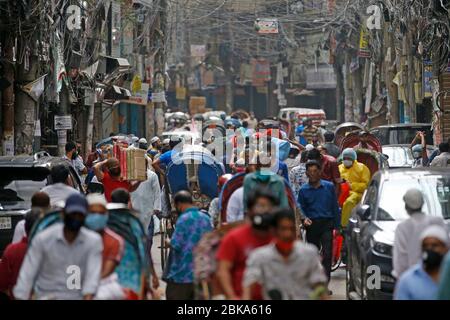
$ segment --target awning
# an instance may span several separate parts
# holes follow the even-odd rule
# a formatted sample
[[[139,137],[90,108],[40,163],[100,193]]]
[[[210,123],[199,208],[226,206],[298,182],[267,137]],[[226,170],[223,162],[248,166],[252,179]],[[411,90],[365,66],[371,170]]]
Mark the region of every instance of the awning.
[[[110,87],[105,91],[104,99],[107,100],[127,100],[130,96],[131,98],[131,92],[127,89],[117,86],[114,85]]]

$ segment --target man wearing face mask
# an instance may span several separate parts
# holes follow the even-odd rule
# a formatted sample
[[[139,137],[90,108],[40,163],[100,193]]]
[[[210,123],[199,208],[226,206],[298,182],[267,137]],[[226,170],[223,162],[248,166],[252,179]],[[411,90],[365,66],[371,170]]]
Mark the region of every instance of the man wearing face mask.
[[[107,227],[108,217],[107,203],[103,195],[99,194],[89,194],[86,198],[88,202],[88,214],[85,221],[85,226],[91,230],[98,232],[101,235],[103,243],[103,258],[101,276],[102,279],[111,275],[123,256],[124,246],[124,239]]]
[[[354,149],[348,148],[342,152],[343,163],[339,167],[341,178],[349,184],[350,188],[350,194],[343,204],[342,211],[341,224],[344,228],[347,226],[353,209],[360,201],[364,192],[367,188],[371,177],[370,171],[366,165],[357,161],[357,155]]]
[[[424,132],[420,131],[418,131],[410,146],[413,155],[414,161],[412,166],[413,168],[420,167],[426,167],[429,165],[429,161],[427,153],[425,134]],[[420,139],[420,144],[415,144],[417,139]]]
[[[413,266],[402,274],[397,283],[394,293],[394,300],[433,300],[437,299],[440,268],[443,258],[449,249],[450,241],[447,228],[436,225],[432,225],[425,229],[420,236],[422,253],[421,262]]]
[[[339,225],[339,212],[337,199],[334,186],[331,182],[321,179],[321,167],[319,162],[310,159],[306,164],[306,173],[309,181],[300,188],[298,201],[302,213],[305,217],[303,224],[306,228],[306,236],[307,242],[313,244],[318,248],[322,248],[322,254],[323,258],[322,265],[324,266],[325,272],[329,281],[331,272],[332,250],[332,239],[333,229],[338,229]]]
[[[268,244],[272,241],[272,237],[270,228],[271,222],[271,213],[274,207],[279,206],[279,201],[269,189],[259,187],[250,192],[247,202],[248,209],[245,223],[241,226],[235,228],[227,234],[222,240],[217,253],[218,267],[217,275],[226,297],[231,300],[239,299],[242,294],[242,281],[247,258],[251,251],[257,248]],[[258,287],[251,294],[252,299],[262,299],[261,291]]]
[[[256,165],[256,171],[246,175],[243,185],[244,191],[244,208],[247,209],[246,205],[248,204],[247,197],[255,188],[260,187],[270,189],[274,196],[278,198],[281,207],[288,208],[289,206],[288,199],[285,188],[285,182],[282,177],[272,171],[271,166],[276,160],[271,157],[267,152],[255,152],[251,163]]]
[[[84,196],[80,194],[74,194],[67,199],[63,213],[63,223],[57,223],[38,233],[32,240],[21,268],[17,284],[13,291],[15,298],[27,300],[31,298],[34,290],[35,299],[66,299],[71,300],[92,299],[97,290],[101,273],[102,253],[103,247],[101,238],[98,234],[83,227],[88,210],[88,204]],[[81,280],[79,287],[68,286],[68,283],[72,283],[68,277],[72,276],[77,272]]]
[[[88,173],[86,166],[83,163],[83,161],[77,150],[77,146],[74,142],[70,141],[66,144],[65,149],[66,154],[62,157],[74,166],[77,172],[80,176]]]
[[[174,195],[174,203],[176,210],[179,215],[175,226],[175,230],[170,241],[170,253],[167,272],[164,277],[167,283],[166,292],[166,298],[169,300],[190,300],[194,299],[193,251],[200,240],[205,233],[212,231],[212,224],[209,216],[202,212],[193,205],[192,196],[188,191],[180,191]]]
[[[404,195],[403,200],[405,203],[405,209],[409,216],[409,218],[399,223],[395,231],[395,234],[393,250],[393,268],[392,275],[398,279],[406,270],[420,261],[421,254],[420,245],[420,235],[425,229],[431,225],[439,225],[445,228],[445,222],[441,217],[427,215],[421,211],[424,204],[424,197],[421,191],[417,189],[410,189]]]
[[[69,196],[80,193],[70,185],[69,180],[69,170],[68,165],[64,164],[59,164],[52,167],[50,171],[51,182],[53,183],[41,189],[41,191],[49,196],[50,200],[50,205],[53,207],[60,207],[64,206],[65,201]]]
[[[111,158],[98,163],[94,167],[94,171],[97,178],[99,182],[103,183],[105,197],[108,202],[111,202],[111,193],[115,190],[121,188],[131,192],[135,191],[141,183],[141,181],[131,182],[121,179],[121,170],[119,161],[115,158]],[[105,166],[106,170],[102,170]]]
[[[271,244],[255,249],[249,256],[244,276],[244,290],[243,299],[250,299],[251,288],[256,284],[262,285],[264,300],[277,299],[274,293],[277,293],[278,299],[285,300],[303,300],[312,298],[312,295],[322,297],[326,296],[326,286],[327,278],[321,265],[319,252],[315,246],[296,240],[296,234],[295,217],[294,212],[290,209],[279,209],[274,214],[273,222],[275,239]]]
[[[88,214],[85,221],[85,226],[91,230],[99,233],[102,238],[103,245],[101,277],[99,288],[96,295],[96,299],[109,300],[124,299],[125,296],[121,286],[118,282],[118,276],[114,273],[115,269],[119,264],[122,258],[124,251],[124,241],[122,237],[107,227],[108,217],[107,203],[103,195],[92,193],[87,196],[86,198],[88,202]]]

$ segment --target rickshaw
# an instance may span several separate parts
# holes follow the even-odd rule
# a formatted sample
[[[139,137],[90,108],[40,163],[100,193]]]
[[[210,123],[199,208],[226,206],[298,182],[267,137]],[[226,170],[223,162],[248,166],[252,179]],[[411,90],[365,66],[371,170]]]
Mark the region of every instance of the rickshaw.
[[[249,118],[251,117],[249,113],[243,110],[238,110],[234,111],[231,115],[232,116],[236,116],[242,121],[247,119],[251,119]]]
[[[383,168],[388,167],[388,163],[387,158],[382,152],[382,147],[380,142],[375,135],[365,131],[354,131],[349,133],[342,139],[340,147],[341,152],[347,148],[354,148],[356,152],[358,161],[366,165],[369,169],[371,173],[371,176],[373,176],[375,172]]]
[[[219,224],[227,223],[226,217],[226,213],[229,200],[232,194],[238,189],[244,185],[244,179],[246,175],[245,173],[241,173],[236,175],[225,183],[220,194],[219,201],[220,219]],[[285,179],[285,187],[286,193],[288,197],[289,207],[292,208],[297,208],[296,200],[289,184]]]
[[[122,288],[128,291],[132,291],[140,299],[146,299],[146,293],[147,283],[149,279],[149,264],[147,250],[146,248],[147,244],[146,234],[142,225],[138,217],[125,210],[114,210],[114,203],[107,206],[109,210],[108,227],[123,238],[125,244],[124,253],[119,265],[116,267],[115,272],[118,276],[119,282]],[[32,230],[29,237],[29,243],[31,244],[35,236],[40,232],[57,223],[63,223],[63,216],[61,210],[57,210],[48,213],[37,221]]]
[[[280,123],[278,120],[270,119],[262,119],[258,124],[257,130],[258,129],[280,129]]]
[[[167,166],[165,178],[167,186],[166,191],[169,195],[166,195],[169,200],[171,208],[174,208],[172,196],[182,190],[187,190],[191,192],[194,205],[202,210],[207,211],[212,200],[218,196],[218,180],[220,176],[224,174],[224,169],[222,164],[216,160],[212,154],[207,149],[200,146],[193,146],[189,148],[185,148],[174,156],[171,163]],[[176,221],[176,218],[172,212],[169,217],[164,218],[161,224],[161,263],[164,270],[168,257],[169,251],[164,244],[166,240],[170,238]]]
[[[196,299],[203,300],[209,300],[216,296],[223,294],[222,288],[216,276],[217,262],[215,255],[222,239],[225,234],[245,221],[240,221],[229,223],[226,220],[226,209],[230,198],[234,191],[243,186],[244,180],[246,173],[236,175],[225,183],[220,194],[219,203],[220,214],[218,227],[213,231],[204,235],[198,244],[194,251],[194,278],[196,293]],[[285,181],[289,204],[292,209],[297,207],[293,193],[287,181]]]
[[[334,143],[338,146],[340,146],[342,141],[347,134],[354,131],[359,132],[364,130],[364,128],[361,124],[353,122],[345,122],[336,127],[335,132],[334,131],[335,135]]]

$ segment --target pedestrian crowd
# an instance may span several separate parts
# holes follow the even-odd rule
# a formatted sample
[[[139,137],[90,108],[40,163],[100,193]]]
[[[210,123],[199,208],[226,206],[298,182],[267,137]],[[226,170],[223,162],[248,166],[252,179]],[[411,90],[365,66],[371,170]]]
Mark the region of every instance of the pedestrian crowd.
[[[334,135],[313,125],[311,119],[306,119],[295,131],[298,140],[290,140],[283,134],[269,133],[266,148],[252,148],[248,143],[243,151],[231,154],[231,162],[222,163],[228,174],[219,178],[218,191],[223,191],[228,181],[243,175],[242,185],[229,196],[224,216],[220,197],[213,198],[207,211],[195,206],[192,193],[188,190],[179,191],[169,199],[165,173],[182,148],[184,141],[179,138],[162,141],[156,136],[150,140],[134,138],[131,146],[146,150],[147,180],[133,183],[122,178],[120,161],[101,148],[96,149],[83,161],[79,143],[70,142],[66,145],[64,158],[88,188],[87,197],[75,189],[75,182],[67,164],[52,166],[48,186],[34,193],[30,210],[16,227],[13,242],[6,249],[0,262],[0,290],[13,299],[131,299],[140,295],[139,288],[125,285],[118,272],[124,260],[130,258],[130,247],[139,246],[140,238],[146,238],[144,250],[148,259],[149,276],[144,287],[148,297],[159,298],[162,293],[151,250],[154,236],[161,231],[160,219],[170,216],[171,201],[177,218],[170,238],[159,245],[171,248],[162,276],[166,283],[165,298],[170,299],[195,299],[199,283],[195,253],[205,244],[204,239],[218,231],[215,244],[208,252],[212,255],[210,284],[214,285],[213,296],[229,299],[327,299],[332,292],[329,287],[331,276],[334,233],[344,234],[353,209],[360,201],[371,179],[370,169],[358,160],[357,152],[351,148],[340,151],[334,140]],[[450,299],[450,240],[443,219],[423,214],[424,197],[420,190],[411,189],[403,197],[409,218],[401,222],[396,230],[393,252],[393,275],[397,280],[394,299]],[[445,167],[450,163],[449,142],[439,144],[439,150],[428,159],[424,133],[418,133],[411,146],[415,167],[431,165]],[[60,220],[47,226],[37,223],[59,208]],[[289,154],[283,159],[274,144],[287,140],[290,146]],[[246,124],[239,134],[243,136],[258,135]],[[142,231],[133,224],[134,218],[138,218]],[[139,234],[134,239],[130,234]],[[299,230],[300,224],[305,236]]]

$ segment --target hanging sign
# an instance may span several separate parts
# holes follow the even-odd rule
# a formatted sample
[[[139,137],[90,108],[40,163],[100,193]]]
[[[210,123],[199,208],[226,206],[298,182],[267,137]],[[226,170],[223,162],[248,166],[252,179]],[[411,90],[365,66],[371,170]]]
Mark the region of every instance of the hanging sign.
[[[66,144],[67,142],[67,131],[65,130],[57,130],[58,142],[58,144]]]
[[[259,34],[278,34],[278,20],[274,18],[260,18],[262,19],[257,19],[255,22],[255,28]]]
[[[360,37],[360,42],[358,56],[361,57],[368,58],[372,55],[371,54],[369,47],[369,34],[366,28],[361,28]]]
[[[72,119],[71,115],[66,115],[68,116],[55,116],[54,119],[55,130],[72,130]]]

